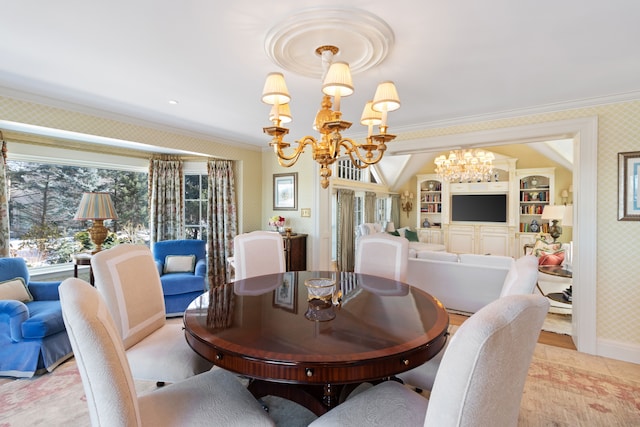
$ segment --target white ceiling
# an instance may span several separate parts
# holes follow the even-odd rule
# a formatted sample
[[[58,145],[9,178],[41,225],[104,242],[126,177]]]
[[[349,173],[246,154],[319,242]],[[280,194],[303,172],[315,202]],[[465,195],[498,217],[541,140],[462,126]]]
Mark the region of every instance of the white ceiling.
[[[272,71],[283,71],[292,97],[291,141],[313,132],[310,127],[321,98],[320,79],[301,76],[278,67],[267,55],[264,42],[271,29],[291,16],[318,6],[319,2],[300,0],[259,1],[245,0],[126,1],[116,0],[97,2],[66,0],[44,2],[0,0],[3,19],[0,25],[0,94],[58,105],[74,110],[126,115],[133,119],[152,122],[228,142],[266,147],[269,137],[261,132],[268,124],[269,107],[259,101],[266,74]],[[371,99],[378,82],[390,79],[396,83],[403,107],[389,115],[391,133],[481,118],[513,115],[525,111],[541,111],[606,102],[640,98],[640,1],[631,0],[504,0],[464,1],[366,0],[323,5],[335,9],[360,8],[383,19],[394,33],[385,59],[378,66],[354,75],[355,94],[342,100],[343,118],[354,122],[353,133],[361,135],[366,130],[357,124],[365,101]],[[316,32],[317,46],[327,43],[324,36]]]

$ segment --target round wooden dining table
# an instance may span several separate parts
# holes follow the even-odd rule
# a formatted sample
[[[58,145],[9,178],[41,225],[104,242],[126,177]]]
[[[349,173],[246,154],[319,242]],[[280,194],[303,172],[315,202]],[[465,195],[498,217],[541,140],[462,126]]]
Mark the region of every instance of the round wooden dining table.
[[[256,398],[268,395],[278,396],[297,402],[319,415],[338,404],[348,391],[363,382],[377,382],[394,377],[398,373],[417,367],[436,355],[446,344],[449,316],[440,301],[421,290],[404,283],[373,276],[346,272],[300,271],[254,277],[220,286],[195,299],[185,311],[184,323],[187,342],[196,352],[216,365],[250,379],[248,387]],[[329,299],[319,306],[304,283],[313,278],[325,278],[334,283]]]

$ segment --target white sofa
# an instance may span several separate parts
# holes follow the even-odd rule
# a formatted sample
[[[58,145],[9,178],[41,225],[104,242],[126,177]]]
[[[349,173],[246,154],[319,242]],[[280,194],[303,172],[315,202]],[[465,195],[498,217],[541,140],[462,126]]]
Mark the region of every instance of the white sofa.
[[[409,243],[409,258],[415,258],[419,253],[427,251],[445,251],[445,246],[441,244],[435,244],[422,241],[417,242],[411,241]],[[356,231],[356,247],[357,247],[359,238],[362,236],[385,232],[381,224],[375,223],[364,223],[359,225]],[[400,236],[405,237],[405,232],[409,227],[404,227],[396,230]],[[419,240],[424,238],[419,232],[418,234]]]
[[[456,254],[444,252],[432,252],[426,251],[417,254],[417,258],[409,258],[407,277],[407,282],[425,291],[440,300],[447,309],[470,313],[474,313],[487,304],[499,298],[510,270],[515,270],[515,261],[512,257],[469,254]],[[511,273],[509,280],[513,277],[515,273]]]

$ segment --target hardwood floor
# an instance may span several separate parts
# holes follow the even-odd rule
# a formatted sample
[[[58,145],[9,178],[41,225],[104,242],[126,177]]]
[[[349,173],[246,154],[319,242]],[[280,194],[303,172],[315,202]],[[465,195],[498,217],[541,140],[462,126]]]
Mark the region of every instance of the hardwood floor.
[[[538,343],[549,345],[553,346],[572,350],[576,350],[575,344],[573,342],[571,336],[559,334],[554,333],[545,331],[541,331],[538,341]],[[468,317],[458,314],[450,313],[450,324],[458,326],[462,324]]]

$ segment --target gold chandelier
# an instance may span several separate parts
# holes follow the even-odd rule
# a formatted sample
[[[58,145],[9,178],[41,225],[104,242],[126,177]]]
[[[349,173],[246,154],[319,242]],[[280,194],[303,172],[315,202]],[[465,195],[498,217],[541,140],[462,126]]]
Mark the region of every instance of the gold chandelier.
[[[441,155],[434,160],[436,167],[435,171],[441,179],[451,182],[477,182],[485,180],[490,181],[493,171],[493,165],[492,163],[495,158],[492,152],[480,150],[455,150],[450,152],[448,157]]]
[[[308,135],[297,141],[297,147],[287,154],[283,151],[292,145],[282,139],[290,130],[281,125],[292,120],[289,105],[291,99],[282,73],[271,73],[267,76],[262,95],[262,101],[273,106],[268,119],[274,124],[262,130],[273,138],[269,144],[273,149],[281,166],[290,167],[296,163],[305,146],[310,145],[312,150],[312,158],[321,165],[320,174],[322,188],[327,188],[332,171],[329,167],[340,157],[342,147],[356,167],[363,169],[380,161],[383,157],[387,142],[392,140],[397,136],[388,134],[387,113],[400,108],[400,102],[394,82],[388,81],[379,84],[373,100],[366,103],[361,118],[361,124],[368,126],[368,135],[365,142],[361,144],[349,138],[343,138],[341,132],[349,128],[352,123],[343,120],[340,108],[341,97],[352,95],[354,91],[349,65],[345,62],[331,62],[333,57],[340,50],[334,46],[322,46],[316,49],[316,54],[322,57],[323,63],[330,64],[322,85],[323,98],[313,126],[321,134],[320,140]],[[372,134],[374,125],[379,126],[379,134]]]

